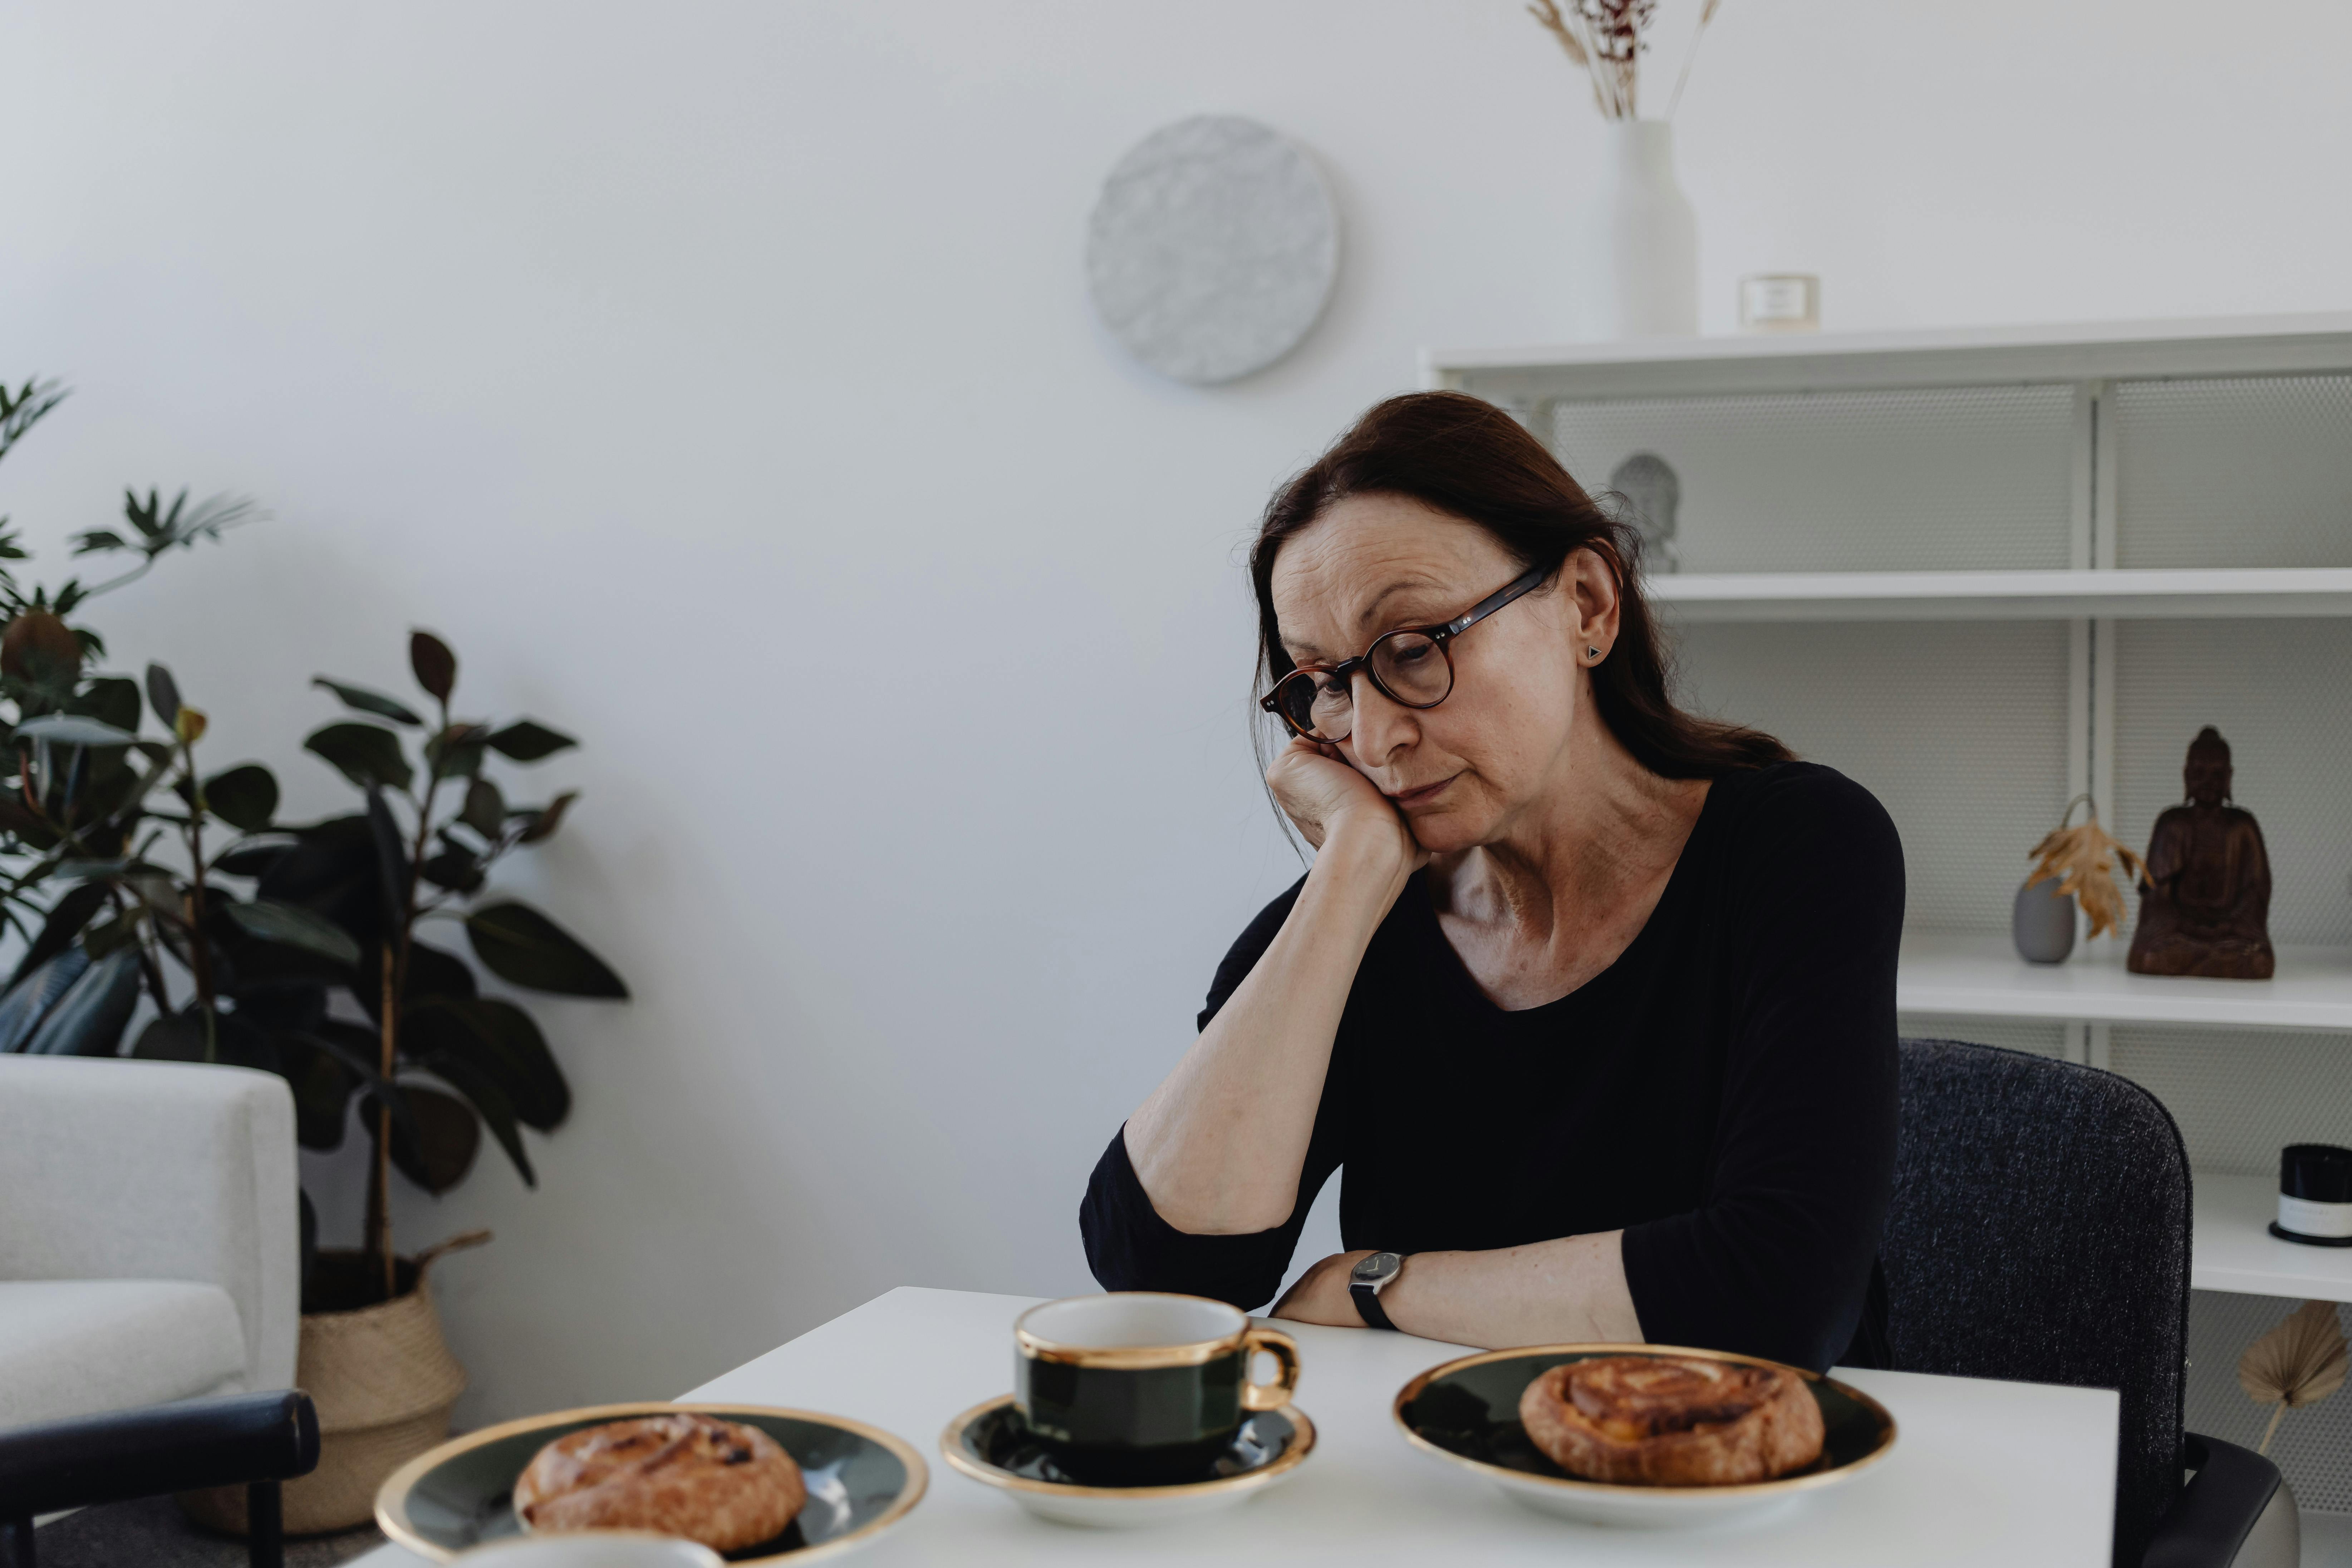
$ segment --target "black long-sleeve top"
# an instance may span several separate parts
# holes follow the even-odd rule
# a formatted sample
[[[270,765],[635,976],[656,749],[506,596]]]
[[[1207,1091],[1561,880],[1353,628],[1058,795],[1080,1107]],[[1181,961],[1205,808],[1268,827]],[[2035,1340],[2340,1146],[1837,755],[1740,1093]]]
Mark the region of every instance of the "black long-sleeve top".
[[[1870,793],[1827,767],[1794,762],[1717,778],[1651,919],[1615,963],[1564,998],[1518,1012],[1498,1009],[1477,987],[1443,934],[1422,878],[1412,879],[1369,943],[1339,1023],[1294,1212],[1279,1227],[1246,1236],[1181,1233],[1155,1212],[1117,1134],[1096,1168],[1080,1212],[1092,1271],[1108,1289],[1176,1289],[1255,1308],[1278,1289],[1311,1204],[1332,1172],[1345,1166],[1339,1223],[1348,1249],[1486,1250],[1622,1227],[1622,1267],[1647,1341],[1746,1352],[1820,1370],[1883,1342],[1883,1291],[1871,1287],[1892,1178],[1896,1118],[1895,984],[1905,885],[1901,847],[1890,819]],[[1271,943],[1299,893],[1296,885],[1253,920],[1219,967],[1200,1020],[1203,1029]]]

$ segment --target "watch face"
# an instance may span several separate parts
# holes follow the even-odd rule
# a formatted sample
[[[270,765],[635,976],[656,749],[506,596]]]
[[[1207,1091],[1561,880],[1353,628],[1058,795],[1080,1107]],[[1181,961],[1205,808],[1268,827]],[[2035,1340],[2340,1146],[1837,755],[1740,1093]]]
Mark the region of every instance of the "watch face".
[[[1354,1265],[1351,1270],[1351,1280],[1358,1283],[1373,1284],[1387,1280],[1400,1271],[1402,1258],[1394,1252],[1376,1252]]]

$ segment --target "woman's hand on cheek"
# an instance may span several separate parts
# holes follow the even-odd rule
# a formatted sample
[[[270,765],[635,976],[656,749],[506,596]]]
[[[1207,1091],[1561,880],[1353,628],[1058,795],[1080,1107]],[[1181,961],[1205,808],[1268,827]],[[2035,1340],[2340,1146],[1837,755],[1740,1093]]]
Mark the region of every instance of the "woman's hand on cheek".
[[[1279,1300],[1269,1315],[1275,1318],[1334,1327],[1366,1327],[1349,1290],[1350,1272],[1357,1262],[1373,1255],[1369,1249],[1330,1255],[1311,1265]]]
[[[1265,778],[1279,805],[1310,845],[1321,850],[1336,831],[1360,832],[1395,850],[1412,868],[1417,868],[1428,859],[1393,804],[1348,762],[1338,748],[1294,738],[1270,766]]]

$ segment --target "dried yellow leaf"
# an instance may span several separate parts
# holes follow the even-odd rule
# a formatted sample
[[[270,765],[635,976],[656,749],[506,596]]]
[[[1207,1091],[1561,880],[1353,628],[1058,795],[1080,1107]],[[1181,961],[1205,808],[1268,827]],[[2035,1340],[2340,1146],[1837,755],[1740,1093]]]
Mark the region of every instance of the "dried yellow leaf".
[[[2145,877],[2145,866],[2139,856],[2105,832],[2098,821],[2095,801],[2085,794],[2068,803],[2059,826],[2036,845],[2030,856],[2036,862],[2028,884],[2053,878],[2060,879],[2059,896],[2075,895],[2087,919],[2090,937],[2119,931],[2125,915],[2124,900],[2113,876],[2118,863],[2130,873],[2133,886]],[[2089,806],[2084,823],[2068,827],[2065,821],[2078,803]]]
[[[2339,1321],[2336,1302],[2310,1300],[2248,1347],[2239,1363],[2238,1378],[2242,1387],[2259,1405],[2283,1404],[2294,1409],[2309,1405],[2340,1390],[2347,1377],[2347,1344]]]
[[[2285,1411],[2313,1405],[2340,1390],[2347,1376],[2347,1347],[2335,1302],[2312,1300],[2303,1306],[2248,1347],[2237,1367],[2240,1385],[2257,1404],[2274,1406],[2256,1452],[2265,1454]]]

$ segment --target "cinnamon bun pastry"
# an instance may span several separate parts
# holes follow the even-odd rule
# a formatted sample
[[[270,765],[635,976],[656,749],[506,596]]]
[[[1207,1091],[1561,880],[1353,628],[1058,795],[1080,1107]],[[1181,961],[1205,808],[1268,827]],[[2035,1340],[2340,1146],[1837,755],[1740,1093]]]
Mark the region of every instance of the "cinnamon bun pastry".
[[[527,1531],[553,1532],[604,1530],[640,1530],[692,1540],[722,1552],[768,1541],[784,1531],[806,1501],[805,1483],[795,1461],[765,1431],[690,1412],[616,1421],[572,1432],[538,1451],[512,1491],[514,1510]]]
[[[1823,1449],[1824,1427],[1817,1403],[1801,1377],[1786,1370],[1688,1357],[1620,1355],[1573,1362],[1549,1370],[1527,1386],[1519,1404],[1520,1419],[1533,1443],[1563,1469],[1577,1477],[1606,1482],[1687,1487],[1748,1483],[1777,1478],[1814,1462]]]

